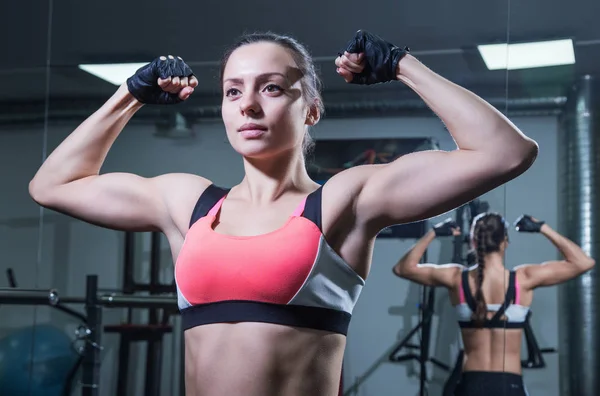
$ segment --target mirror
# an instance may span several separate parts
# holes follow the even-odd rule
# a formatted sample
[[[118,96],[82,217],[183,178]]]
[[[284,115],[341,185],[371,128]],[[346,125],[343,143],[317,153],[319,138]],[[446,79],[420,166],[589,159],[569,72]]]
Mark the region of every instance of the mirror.
[[[308,163],[310,175],[319,182],[333,175],[322,171],[323,161],[337,161],[332,168],[386,162],[408,153],[432,149],[451,150],[457,146],[444,125],[416,94],[403,84],[381,84],[367,87],[346,84],[335,72],[334,59],[357,29],[369,30],[401,47],[408,46],[416,58],[440,75],[474,92],[510,118],[522,116],[513,107],[521,98],[511,90],[512,71],[488,70],[476,46],[485,43],[507,42],[509,11],[508,2],[481,5],[413,4],[361,16],[361,22],[341,17],[340,9],[319,3],[319,13],[302,3],[284,5],[264,1],[261,8],[235,4],[236,13],[214,1],[186,8],[185,14],[197,16],[194,23],[183,23],[181,10],[165,4],[146,4],[154,15],[161,15],[161,29],[150,29],[148,18],[133,18],[140,10],[130,4],[120,4],[116,13],[111,3],[57,3],[53,4],[49,97],[44,129],[37,135],[47,157],[88,117],[101,107],[136,69],[160,55],[180,55],[201,79],[191,99],[176,106],[145,106],[133,116],[113,144],[101,168],[101,173],[124,172],[150,177],[168,173],[197,173],[223,187],[235,186],[244,177],[242,161],[227,140],[221,117],[221,88],[218,80],[220,58],[240,33],[271,30],[293,36],[308,46],[324,83],[325,116],[311,132],[318,145]],[[182,324],[176,305],[172,250],[165,236],[154,232],[116,231],[65,215],[56,210],[43,209],[43,225],[32,228],[42,237],[36,269],[40,280],[30,287],[59,290],[62,306],[73,311],[49,310],[45,321],[65,331],[89,360],[79,362],[72,382],[74,395],[85,391],[91,384],[99,395],[183,395]],[[461,208],[421,223],[387,229],[375,240],[373,262],[367,283],[355,308],[345,348],[341,389],[344,395],[392,394],[401,390],[411,394],[441,395],[457,378],[453,371],[464,348],[449,292],[442,288],[427,288],[392,275],[390,268],[432,225],[451,217],[462,224],[463,236],[433,241],[425,259],[434,264],[455,263],[466,264],[469,247],[464,234],[475,213],[485,208],[503,214],[509,221],[524,208],[506,205],[532,194],[531,188],[514,193],[504,184]],[[28,200],[26,186],[40,163],[40,156],[30,158],[27,177],[15,182]],[[102,77],[101,64],[129,64],[123,74]],[[518,119],[519,126],[530,136],[528,118]],[[431,315],[431,325],[418,327],[423,315]],[[419,351],[426,351],[427,362],[420,364]],[[94,296],[95,304],[85,304],[85,295]],[[32,203],[30,219],[40,210]],[[73,313],[85,315],[87,325]],[[265,8],[275,13],[277,17],[265,14]],[[358,3],[345,6],[362,9]],[[27,131],[35,128],[29,121]],[[524,182],[519,179],[509,186]]]

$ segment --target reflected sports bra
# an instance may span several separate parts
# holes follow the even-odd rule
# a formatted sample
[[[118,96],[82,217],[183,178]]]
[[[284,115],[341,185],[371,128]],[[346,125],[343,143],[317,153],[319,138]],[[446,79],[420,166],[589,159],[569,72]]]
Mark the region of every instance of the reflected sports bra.
[[[272,232],[255,236],[232,236],[218,233],[212,229],[228,190],[211,185],[201,195],[193,211],[189,229],[175,266],[175,276],[179,305],[184,330],[212,323],[261,322],[329,331],[346,335],[353,310],[364,284],[364,280],[326,243],[321,228],[321,187],[306,197],[295,210],[284,226]]]
[[[509,284],[506,293],[504,303],[500,304],[487,304],[487,311],[496,313],[493,317],[485,320],[483,328],[505,328],[510,329],[523,328],[525,324],[530,307],[519,305],[520,301],[520,288],[514,271],[510,271],[509,276]],[[460,304],[456,306],[459,325],[462,328],[474,328],[478,326],[472,321],[472,316],[476,309],[476,303],[469,286],[468,275],[470,270],[464,270],[462,274],[460,292]]]

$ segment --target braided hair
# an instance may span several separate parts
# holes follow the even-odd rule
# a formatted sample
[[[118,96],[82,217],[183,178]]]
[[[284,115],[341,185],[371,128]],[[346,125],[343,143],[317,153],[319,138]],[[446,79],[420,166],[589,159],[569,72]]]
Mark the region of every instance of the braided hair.
[[[474,218],[471,229],[471,239],[476,250],[477,270],[477,276],[475,298],[476,308],[472,318],[476,325],[483,326],[487,316],[487,306],[482,289],[484,277],[485,256],[491,253],[500,251],[501,244],[504,242],[508,234],[508,227],[506,222],[502,216],[497,213],[489,213],[483,213]]]

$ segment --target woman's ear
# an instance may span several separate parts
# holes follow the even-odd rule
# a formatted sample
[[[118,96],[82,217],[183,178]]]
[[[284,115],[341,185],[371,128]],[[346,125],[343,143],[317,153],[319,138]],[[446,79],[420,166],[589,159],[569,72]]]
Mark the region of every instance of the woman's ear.
[[[314,104],[308,108],[305,124],[309,126],[313,126],[317,124],[319,122],[320,118],[320,113],[317,101],[316,99]]]

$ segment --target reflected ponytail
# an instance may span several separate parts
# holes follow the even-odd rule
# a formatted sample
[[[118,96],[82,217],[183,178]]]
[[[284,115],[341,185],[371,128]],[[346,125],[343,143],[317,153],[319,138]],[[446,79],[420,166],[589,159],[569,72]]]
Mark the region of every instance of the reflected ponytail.
[[[499,251],[501,245],[507,237],[508,227],[502,216],[496,213],[483,213],[476,217],[473,222],[471,237],[476,249],[477,273],[475,297],[476,309],[472,316],[472,319],[478,327],[482,327],[487,319],[487,305],[482,289],[484,280],[485,258],[487,254]]]

